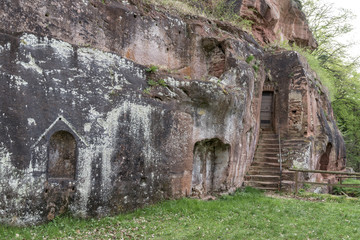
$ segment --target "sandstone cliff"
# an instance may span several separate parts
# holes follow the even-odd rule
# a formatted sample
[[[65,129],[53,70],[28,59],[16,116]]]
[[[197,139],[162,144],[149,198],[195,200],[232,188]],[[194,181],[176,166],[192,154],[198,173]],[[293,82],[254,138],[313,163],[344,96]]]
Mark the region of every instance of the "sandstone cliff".
[[[247,33],[227,23],[202,17],[177,15],[138,1],[24,1],[20,0],[0,2],[0,110],[0,221],[19,225],[41,222],[67,210],[77,216],[101,216],[129,210],[164,199],[194,195],[199,197],[230,191],[242,186],[245,173],[252,161],[260,132],[260,112],[262,91],[272,91],[275,96],[273,122],[273,130],[281,132],[283,138],[301,137],[306,140],[305,150],[288,153],[289,166],[319,168],[320,157],[327,153],[329,169],[341,169],[344,165],[343,140],[335,124],[330,103],[319,81],[298,53],[285,51],[267,52]],[[313,47],[314,42],[308,30],[298,32],[287,24],[289,18],[306,26],[300,11],[289,1],[244,1],[238,10],[243,13],[250,5],[262,9],[265,3],[268,7],[254,32],[255,37],[269,31],[260,42],[272,42],[279,28],[286,38]],[[300,14],[288,13],[288,8]],[[279,11],[279,16],[270,11]]]

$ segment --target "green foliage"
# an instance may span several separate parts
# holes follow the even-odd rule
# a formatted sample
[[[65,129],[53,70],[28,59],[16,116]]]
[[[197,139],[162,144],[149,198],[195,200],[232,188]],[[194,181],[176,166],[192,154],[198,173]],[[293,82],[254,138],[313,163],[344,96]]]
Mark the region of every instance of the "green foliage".
[[[154,87],[160,86],[163,87],[167,87],[167,85],[164,79],[160,79],[156,81],[152,79],[149,79],[147,82],[147,84],[151,87],[148,87],[142,91],[145,92],[143,93],[150,94],[150,92],[153,86]]]
[[[334,4],[321,0],[302,0],[303,10],[307,17],[311,30],[318,44],[318,48],[312,53],[317,56],[322,63],[325,64],[329,61],[340,58],[344,59],[347,55],[346,50],[350,43],[344,43],[342,39],[339,40],[340,37],[352,31],[353,27],[351,23],[355,16],[349,9],[335,9]]]
[[[149,80],[147,81],[149,82],[147,82],[149,86],[155,86],[159,85],[158,82],[155,81],[151,79]]]
[[[252,61],[254,60],[254,56],[253,55],[249,55],[246,59],[247,60],[245,60],[247,64],[248,62],[248,64]]]
[[[145,69],[145,71],[150,73],[154,73],[158,71],[159,67],[154,65],[151,65],[151,66]]]
[[[157,86],[167,87],[167,85],[164,79],[160,79],[157,81],[156,81],[152,79],[151,79],[147,81],[148,85],[152,87]]]
[[[147,94],[150,94],[151,88],[149,87],[143,90],[143,92]]]
[[[360,197],[360,188],[350,187],[346,187],[334,186],[333,191],[333,193],[339,195],[343,195],[344,193],[349,196],[354,197]],[[345,179],[347,180],[343,181],[343,184],[359,184],[360,186],[360,180],[354,179]]]
[[[0,239],[296,239],[360,239],[360,201],[353,200],[349,201],[344,197],[317,195],[313,195],[301,198],[312,200],[308,201],[288,198],[284,196],[267,197],[261,191],[250,188],[240,190],[231,195],[225,195],[214,201],[205,201],[193,199],[185,199],[166,201],[162,203],[126,214],[98,219],[89,219],[83,220],[65,216],[58,218],[47,224],[32,227],[20,228],[0,226]]]
[[[250,63],[254,62],[252,65],[252,67],[256,73],[258,72],[259,68],[260,62],[256,60],[257,61],[254,61],[255,57],[253,55],[249,55],[246,59],[246,61],[245,59],[246,63],[250,64]]]
[[[213,0],[212,3],[212,8],[208,9],[207,10],[207,14],[219,20],[224,21],[230,22],[239,27],[247,30],[251,30],[252,25],[253,21],[246,19],[241,18],[239,14],[235,11],[236,7],[235,6],[237,2],[236,0]]]
[[[159,85],[165,87],[167,87],[167,85],[164,79],[159,79],[158,82]]]

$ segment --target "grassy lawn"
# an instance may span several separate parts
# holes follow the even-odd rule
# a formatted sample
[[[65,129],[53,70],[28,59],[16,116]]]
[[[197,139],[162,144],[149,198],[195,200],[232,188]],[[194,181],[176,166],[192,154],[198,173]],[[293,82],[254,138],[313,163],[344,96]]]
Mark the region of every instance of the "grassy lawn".
[[[80,220],[65,216],[58,218],[47,224],[35,227],[19,228],[0,226],[0,239],[133,239],[360,239],[360,200],[325,195],[303,194],[300,200],[282,196],[270,197],[254,189],[247,189],[230,196],[224,196],[217,200],[211,201],[204,201],[192,199],[183,199],[175,201],[168,201],[127,214],[99,219]]]

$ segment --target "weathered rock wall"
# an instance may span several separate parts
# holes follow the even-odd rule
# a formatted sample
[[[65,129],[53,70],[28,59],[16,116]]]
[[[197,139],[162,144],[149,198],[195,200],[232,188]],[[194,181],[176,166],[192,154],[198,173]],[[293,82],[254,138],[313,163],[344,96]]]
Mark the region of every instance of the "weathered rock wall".
[[[129,210],[164,199],[194,195],[199,197],[233,190],[242,185],[244,175],[253,158],[260,129],[259,118],[263,85],[272,80],[282,97],[278,99],[281,104],[287,103],[284,115],[278,115],[284,132],[291,134],[293,120],[287,120],[293,85],[288,68],[308,69],[296,53],[268,55],[248,34],[227,24],[196,17],[180,17],[146,8],[140,3],[109,1],[77,1],[65,2],[21,1],[1,1],[0,9],[0,221],[19,225],[41,222],[67,210],[78,216],[101,216]],[[334,133],[339,130],[333,124],[327,132],[323,130],[333,119],[326,97],[320,97],[318,107],[308,107],[309,98],[304,100],[304,117],[296,135],[342,138]],[[301,89],[301,97],[317,98],[317,92],[312,90],[310,71],[306,70],[301,81],[310,83]],[[317,149],[309,158],[311,169],[319,162]],[[310,134],[305,122],[313,121],[311,115],[318,127]],[[149,65],[157,65],[161,69],[155,73],[146,70]],[[339,142],[326,139],[324,143],[331,142],[336,150]],[[335,165],[339,159],[334,157],[331,161]],[[326,116],[321,111],[331,113]]]
[[[196,1],[192,0],[178,0],[183,2],[188,3],[197,8],[208,13],[208,15],[219,15],[222,13],[227,16],[225,18],[235,19],[236,17],[231,15],[236,14],[244,20],[243,25],[250,28],[253,36],[261,45],[272,44],[279,44],[280,42],[287,41],[292,44],[313,49],[317,47],[317,44],[309,28],[305,15],[301,10],[302,6],[299,0],[214,0],[200,0]]]
[[[252,29],[255,37],[260,43],[270,43],[278,41],[288,41],[297,44],[298,46],[316,48],[317,44],[310,30],[305,16],[301,9],[299,1],[292,0],[288,1],[278,0],[241,0],[240,14],[239,15],[254,22]]]
[[[220,180],[213,186],[199,190],[201,196],[214,192],[227,191],[241,186],[246,167],[251,161],[255,147],[257,134],[256,107],[251,106],[259,100],[259,92],[255,93],[255,85],[261,84],[251,66],[245,63],[228,71],[219,82],[181,80],[170,77],[164,77],[167,86],[152,87],[147,94],[143,91],[148,88],[145,68],[119,56],[87,47],[78,47],[59,40],[27,33],[19,34],[2,33],[1,38],[1,101],[2,105],[1,126],[1,215],[2,221],[23,224],[49,219],[69,208],[75,215],[86,216],[93,215],[100,216],[131,209],[166,198],[192,195],[193,150],[196,142],[213,139],[219,142],[219,149],[226,143],[226,150],[215,158],[215,162],[222,161]],[[59,176],[51,177],[50,162],[54,161],[49,153],[49,143],[54,135],[60,132],[70,133],[76,141],[76,175],[72,178],[65,177],[67,168],[59,169]],[[211,171],[217,171],[215,166],[210,172],[200,171],[196,173],[203,178],[212,178]],[[58,155],[67,155],[65,150],[59,149]]]

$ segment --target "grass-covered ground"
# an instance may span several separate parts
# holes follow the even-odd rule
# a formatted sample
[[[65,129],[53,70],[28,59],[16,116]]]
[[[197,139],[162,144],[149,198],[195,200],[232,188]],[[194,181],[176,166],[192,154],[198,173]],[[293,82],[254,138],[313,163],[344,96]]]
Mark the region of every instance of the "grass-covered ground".
[[[247,189],[230,196],[224,196],[217,200],[211,201],[204,201],[192,199],[183,199],[175,201],[168,201],[127,214],[99,219],[82,220],[64,216],[44,225],[25,228],[19,228],[0,226],[0,239],[132,239],[360,239],[360,200],[326,195],[303,194],[301,199],[296,199],[281,195],[267,196],[263,193],[253,189]]]

